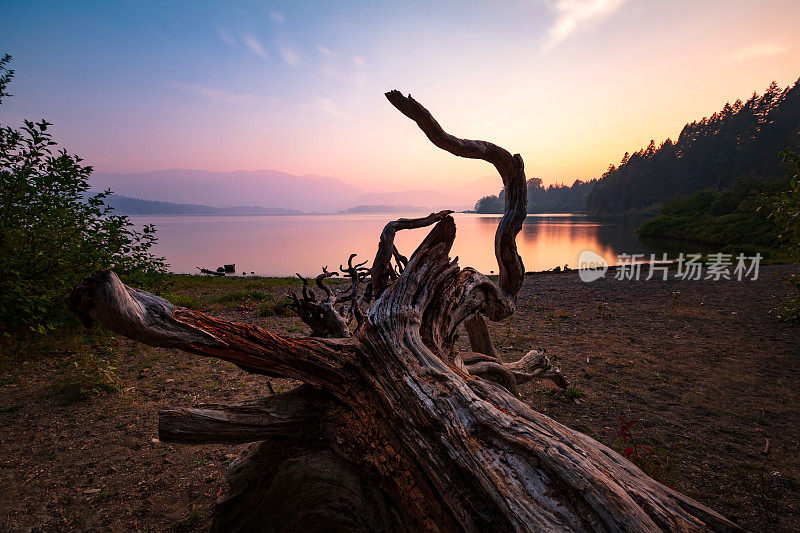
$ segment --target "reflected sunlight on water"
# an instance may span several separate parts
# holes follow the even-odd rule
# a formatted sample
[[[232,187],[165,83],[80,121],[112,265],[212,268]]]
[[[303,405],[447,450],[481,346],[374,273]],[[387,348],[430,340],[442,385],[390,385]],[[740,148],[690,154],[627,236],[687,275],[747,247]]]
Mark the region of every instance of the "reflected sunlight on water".
[[[235,263],[237,271],[265,275],[318,274],[322,266],[337,267],[353,252],[362,260],[374,258],[380,232],[387,221],[403,216],[414,217],[427,215],[418,213],[405,215],[391,214],[260,216],[134,216],[130,219],[138,226],[149,221],[157,225],[159,242],[156,253],[166,256],[172,271],[182,273],[197,273],[196,267],[215,268],[225,263]],[[615,265],[619,253],[648,253],[652,251],[638,241],[635,231],[641,221],[621,219],[598,221],[582,215],[540,214],[528,216],[517,239],[519,250],[527,270],[542,270],[565,265],[575,268],[580,252],[591,249]],[[473,267],[487,274],[498,269],[492,248],[494,235],[500,215],[456,214],[457,235],[451,256],[458,256],[460,265]],[[427,229],[398,232],[396,243],[402,254],[409,255],[427,234]]]

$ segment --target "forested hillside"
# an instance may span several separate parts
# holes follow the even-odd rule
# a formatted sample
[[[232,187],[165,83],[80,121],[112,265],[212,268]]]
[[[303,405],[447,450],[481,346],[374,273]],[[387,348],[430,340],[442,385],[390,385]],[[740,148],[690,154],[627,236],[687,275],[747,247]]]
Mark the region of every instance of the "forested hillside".
[[[543,187],[541,178],[532,178],[527,181],[528,213],[562,212],[584,212],[586,208],[586,199],[598,180],[594,179],[587,182],[576,180],[571,187],[562,184]],[[503,213],[504,207],[504,194],[502,190],[499,195],[482,197],[476,204],[475,209],[478,213]]]
[[[648,147],[633,154],[626,153],[618,167],[612,165],[588,196],[586,208],[589,212],[599,214],[652,212],[669,197],[703,189],[709,187],[720,190],[749,175],[767,178],[781,175],[783,171],[778,155],[781,150],[800,147],[800,80],[793,85],[782,90],[774,81],[762,95],[754,94],[745,102],[738,100],[733,104],[726,103],[720,112],[686,125],[675,142],[668,138],[658,148],[652,140]]]
[[[685,125],[676,142],[668,138],[657,147],[653,139],[648,146],[632,154],[626,152],[618,167],[612,164],[601,178],[585,182],[578,180],[571,186],[560,185],[544,188],[540,179],[535,178],[528,181],[528,211],[532,213],[551,212],[588,212],[594,214],[656,214],[660,206],[669,198],[709,188],[722,191],[743,178],[755,176],[767,179],[783,175],[779,154],[785,148],[800,148],[800,79],[792,86],[782,90],[774,81],[762,95],[755,93],[745,102],[726,103],[722,110],[709,117]],[[502,193],[497,196],[487,196],[478,201],[475,208],[478,213],[500,213],[504,210]]]

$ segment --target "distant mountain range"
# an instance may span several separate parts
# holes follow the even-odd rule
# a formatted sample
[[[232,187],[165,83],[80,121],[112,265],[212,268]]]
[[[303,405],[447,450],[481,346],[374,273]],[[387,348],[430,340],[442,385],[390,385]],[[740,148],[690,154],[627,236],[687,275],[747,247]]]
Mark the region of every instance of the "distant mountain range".
[[[106,200],[106,204],[114,208],[114,214],[123,215],[218,215],[297,215],[306,213],[299,210],[280,208],[267,208],[259,206],[246,206],[218,207],[196,204],[186,204],[148,200],[112,194]],[[387,213],[409,213],[424,212],[430,208],[406,205],[357,205],[340,212],[350,214]]]
[[[203,209],[220,208],[232,208],[236,214],[274,214],[297,211],[309,213],[332,213],[345,211],[355,206],[416,206],[430,210],[447,208],[457,210],[473,208],[475,194],[483,194],[496,188],[499,180],[486,178],[464,183],[456,193],[433,190],[410,190],[386,193],[368,192],[339,178],[311,175],[299,176],[272,170],[217,172],[202,170],[170,169],[131,174],[94,173],[91,179],[92,189],[97,190],[111,189],[120,202],[118,211],[170,209],[171,213],[199,214]],[[131,203],[131,199],[145,199],[155,204]],[[259,212],[247,212],[248,208]]]
[[[115,194],[135,198],[143,198],[172,203],[225,207],[252,205],[309,211],[339,210],[351,206],[354,199],[365,192],[337,178],[317,176],[297,176],[273,170],[218,172],[201,170],[171,169],[134,174],[115,174],[95,173],[90,181],[94,189],[110,188]]]
[[[303,214],[298,210],[279,208],[267,208],[254,206],[215,207],[211,206],[194,204],[185,204],[148,200],[146,200],[113,194],[106,199],[106,204],[114,208],[115,214],[126,215],[278,215]]]

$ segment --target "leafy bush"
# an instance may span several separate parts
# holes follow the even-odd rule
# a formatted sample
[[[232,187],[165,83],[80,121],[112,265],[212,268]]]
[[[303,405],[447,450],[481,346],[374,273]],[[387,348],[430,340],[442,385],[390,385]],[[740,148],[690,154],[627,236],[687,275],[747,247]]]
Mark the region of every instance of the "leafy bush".
[[[788,285],[792,286],[793,293],[781,303],[777,309],[777,318],[785,321],[794,322],[800,321],[800,277],[796,275],[792,275],[786,280]]]
[[[787,242],[787,248],[795,259],[800,259],[800,156],[790,150],[785,150],[781,155],[788,168],[788,176],[789,182],[786,188],[768,200],[768,205],[771,209],[770,216],[781,231],[781,237]]]
[[[24,327],[43,333],[66,316],[65,298],[69,290],[85,276],[99,269],[113,269],[127,281],[140,286],[153,285],[159,274],[166,271],[165,259],[154,256],[150,249],[156,243],[155,226],[147,225],[137,232],[127,217],[113,215],[105,201],[111,191],[89,194],[89,178],[93,168],[81,164],[82,158],[57,148],[47,129],[51,124],[44,120],[37,123],[26,120],[20,129],[0,125],[0,268],[0,329],[12,330]],[[0,60],[0,102],[7,95],[6,88],[14,73],[7,68],[11,56],[5,55]]]
[[[791,257],[795,260],[800,260],[800,156],[790,150],[780,153],[788,167],[789,184],[785,189],[767,200],[766,204],[770,211],[770,216],[780,229],[781,237],[785,240],[787,249]],[[779,309],[779,318],[789,321],[800,321],[800,277],[795,275],[790,277],[787,282],[792,288],[792,293]]]

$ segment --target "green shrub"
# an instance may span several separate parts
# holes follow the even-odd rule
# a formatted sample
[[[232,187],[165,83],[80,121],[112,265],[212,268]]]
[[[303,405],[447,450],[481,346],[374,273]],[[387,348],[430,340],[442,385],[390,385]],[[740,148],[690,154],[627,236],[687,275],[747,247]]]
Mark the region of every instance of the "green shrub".
[[[766,204],[770,212],[769,216],[780,229],[781,237],[786,242],[786,246],[793,258],[800,259],[800,156],[789,149],[780,154],[788,168],[788,186],[767,200]]]
[[[127,217],[114,215],[105,201],[111,192],[89,193],[89,178],[93,168],[81,164],[82,158],[57,148],[48,130],[50,123],[43,120],[37,123],[26,120],[20,130],[0,124],[0,273],[0,328],[10,330],[26,328],[43,333],[67,317],[65,302],[67,294],[82,278],[99,269],[114,269],[126,282],[153,290],[157,288],[161,274],[167,270],[164,259],[153,255],[151,250],[156,241],[155,226],[147,225],[137,232]],[[7,93],[6,88],[14,73],[6,67],[11,56],[5,55],[0,60],[0,104]]]
[[[789,182],[787,187],[773,196],[766,198],[765,205],[769,211],[770,218],[774,220],[780,231],[780,235],[791,258],[795,260],[800,260],[800,156],[789,149],[780,154],[787,166]],[[779,309],[779,318],[789,321],[800,321],[800,277],[793,275],[787,280],[792,289],[791,293]]]
[[[796,322],[800,321],[800,276],[792,275],[786,280],[788,285],[792,288],[790,295],[782,301],[774,311],[778,319],[790,322]]]
[[[761,198],[785,184],[785,179],[762,180],[751,176],[737,181],[728,189],[721,191],[710,189],[701,190],[689,196],[677,196],[666,201],[660,215],[644,223],[637,231],[641,237],[658,237],[696,242],[725,248],[727,252],[734,251],[744,253],[745,249],[758,251],[762,256],[771,255],[769,251],[778,249],[782,242],[778,225],[759,209],[762,202]]]

